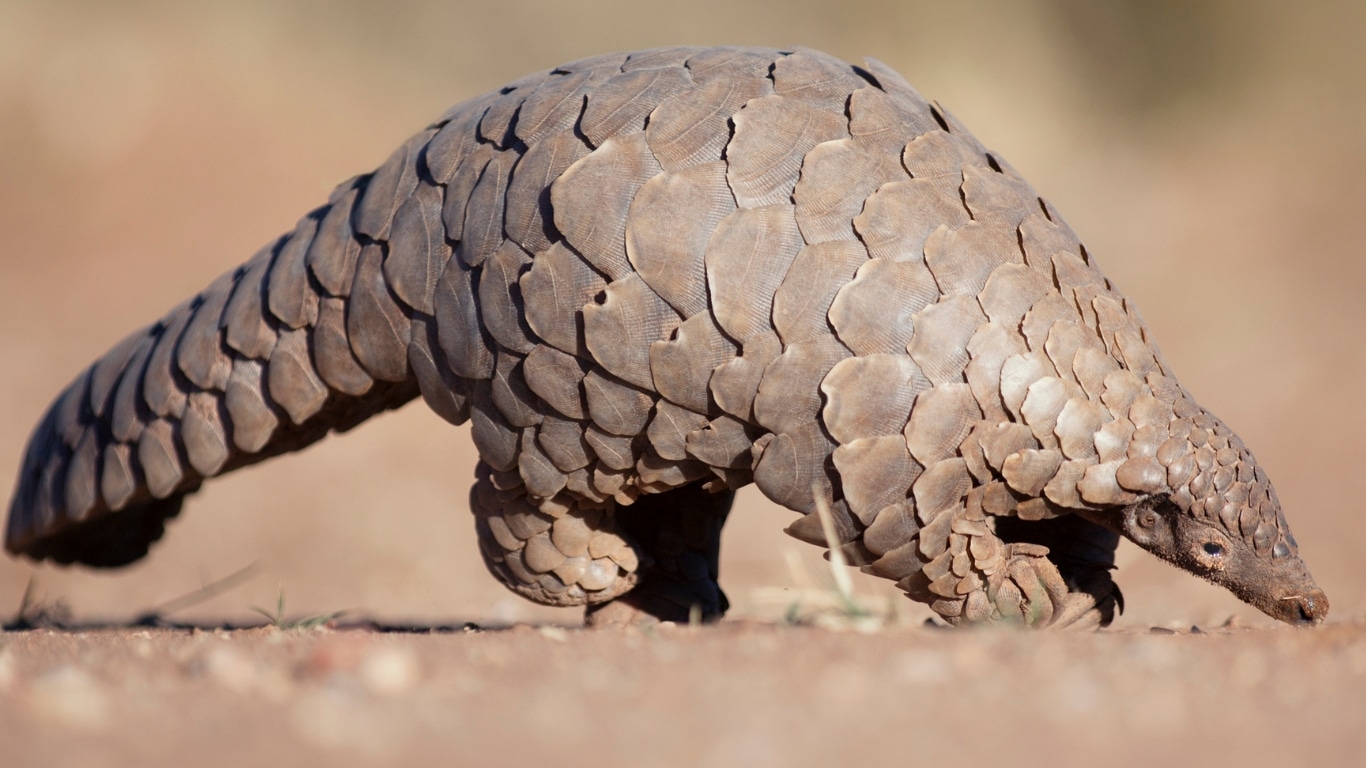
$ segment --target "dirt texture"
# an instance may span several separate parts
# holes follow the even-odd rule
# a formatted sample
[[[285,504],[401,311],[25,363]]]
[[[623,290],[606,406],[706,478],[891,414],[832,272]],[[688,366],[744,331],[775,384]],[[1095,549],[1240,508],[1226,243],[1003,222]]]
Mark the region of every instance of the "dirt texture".
[[[1110,631],[1083,637],[926,630],[926,613],[883,583],[854,574],[856,594],[884,621],[868,633],[810,625],[832,599],[828,571],[815,550],[780,533],[793,517],[746,488],[726,529],[720,575],[733,609],[721,625],[640,633],[585,633],[578,612],[537,607],[504,591],[479,562],[466,496],[476,459],[467,434],[414,405],[302,453],[210,483],[144,562],[110,573],[0,560],[0,622],[24,615],[113,628],[0,633],[0,763],[20,766],[287,763],[392,764],[439,760],[459,764],[825,765],[882,763],[1149,764],[1168,761],[1319,766],[1359,764],[1366,707],[1366,526],[1356,486],[1366,427],[1365,261],[1366,81],[1360,77],[1366,13],[1352,4],[1115,3],[723,2],[681,4],[506,2],[478,8],[420,0],[383,4],[7,2],[0,5],[0,383],[0,467],[17,468],[25,438],[52,397],[87,363],[282,232],[348,176],[379,164],[402,140],[457,101],[550,65],[592,54],[684,42],[814,46],[851,61],[872,54],[945,105],[1057,206],[1113,281],[1137,303],[1184,385],[1239,433],[1271,476],[1311,569],[1333,604],[1328,624],[1313,632],[1283,629],[1227,594],[1125,546],[1116,565],[1127,608]],[[253,605],[274,613],[283,592],[285,623],[344,610],[388,624],[512,629],[399,633],[373,629],[200,631],[126,626],[147,611],[208,627],[262,622]],[[248,568],[209,599],[167,603]],[[9,499],[13,475],[0,473],[0,496]]]
[[[898,763],[968,765],[1012,755],[1016,764],[1139,766],[1205,761],[1221,765],[1354,765],[1366,741],[1360,729],[1361,686],[1366,680],[1366,641],[1361,623],[1331,625],[1319,631],[1222,629],[1166,634],[1119,632],[1077,636],[900,628],[869,634],[729,621],[716,627],[666,626],[651,632],[601,632],[550,627],[379,634],[366,629],[310,631],[99,630],[75,633],[25,632],[8,635],[0,655],[0,730],[11,766],[48,764],[54,754],[70,765],[166,765],[190,755],[196,765],[288,764],[387,765],[432,763],[683,766],[801,766]]]

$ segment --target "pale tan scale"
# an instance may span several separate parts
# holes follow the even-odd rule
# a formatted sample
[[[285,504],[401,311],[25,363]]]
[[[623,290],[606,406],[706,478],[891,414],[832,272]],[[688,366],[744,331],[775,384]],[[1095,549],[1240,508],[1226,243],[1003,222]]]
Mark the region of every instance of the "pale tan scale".
[[[724,414],[709,422],[705,428],[688,433],[685,438],[686,451],[691,456],[711,466],[721,468],[735,468],[748,467],[751,461],[750,450],[757,433],[756,429],[732,416]]]
[[[626,70],[613,76],[600,87],[589,92],[579,128],[594,146],[599,146],[613,135],[643,130],[649,115],[661,101],[692,87],[692,79],[687,70],[679,65],[644,68],[639,66],[640,62],[628,62]],[[636,68],[629,67],[633,63],[637,64]]]
[[[68,514],[75,519],[84,518],[94,507],[99,498],[97,469],[100,453],[98,437],[94,429],[87,429],[77,444],[68,465],[64,491]]]
[[[114,439],[120,443],[135,443],[144,425],[139,412],[143,406],[142,401],[143,376],[150,356],[156,344],[157,337],[154,333],[148,332],[130,357],[114,393],[110,414],[111,433]],[[229,358],[229,375],[231,370],[231,359]]]
[[[963,170],[963,203],[971,213],[973,220],[989,225],[1015,230],[1030,212],[1037,196],[1027,184],[990,168],[974,165],[964,165]]]
[[[146,368],[142,370],[142,401],[151,412],[164,418],[179,418],[184,412],[188,395],[175,372],[175,349],[191,319],[190,307],[188,302],[175,310],[163,321],[165,328],[152,350]],[[67,444],[74,446],[80,432],[67,436]],[[275,346],[275,331],[269,334],[270,345],[266,353]],[[72,399],[72,403],[78,408],[79,399]],[[71,424],[78,424],[78,418],[72,418]]]
[[[591,302],[607,285],[605,277],[561,242],[534,256],[531,267],[519,280],[527,324],[538,337],[563,352],[580,357],[588,357],[583,338],[583,307]],[[456,288],[452,291],[463,311],[467,283],[463,273],[452,282]],[[480,325],[476,319],[471,326],[477,336]],[[463,327],[451,333],[470,334]],[[458,268],[453,261],[447,272]]]
[[[139,466],[142,468],[147,490],[153,498],[161,499],[170,496],[184,476],[184,470],[177,455],[175,429],[170,422],[161,417],[150,422],[139,437],[137,454]]]
[[[381,270],[382,250],[378,245],[367,245],[362,249],[346,311],[346,331],[353,354],[371,377],[385,382],[402,382],[408,378],[407,347],[411,337],[411,322],[406,312],[389,290]]]
[[[917,394],[904,430],[904,441],[913,457],[923,465],[931,465],[955,455],[980,414],[969,388],[962,384],[942,384]]]
[[[518,469],[528,491],[540,498],[549,498],[559,492],[566,485],[566,477],[542,450],[536,439],[536,428],[528,427],[523,430],[521,444],[521,452],[518,458]]]
[[[866,246],[871,257],[905,261],[924,261],[926,243],[934,232],[941,227],[957,230],[970,222],[958,196],[949,194],[932,180],[923,178],[902,179],[891,178],[866,199],[853,219],[853,226]]]
[[[686,320],[677,326],[671,339],[656,341],[651,345],[649,355],[652,378],[660,394],[665,398],[697,413],[708,413],[710,400],[709,387],[713,372],[738,354],[738,346],[721,332],[709,313],[700,313]]]
[[[1081,323],[1081,316],[1072,300],[1056,292],[1050,292],[1034,304],[1026,315],[1020,327],[1030,349],[1039,352],[1043,352],[1049,334],[1055,324],[1059,322]]]
[[[1104,424],[1095,434],[1094,440],[1098,462],[1110,462],[1128,457],[1130,443],[1134,436],[1134,425],[1125,418],[1119,418]]]
[[[463,224],[454,229],[447,221],[448,236],[460,239],[454,253],[460,261],[471,268],[476,267],[499,250],[505,239],[503,224],[505,217],[506,195],[512,171],[520,158],[515,150],[493,153],[480,173],[465,203]]]
[[[899,154],[906,144],[918,136],[937,128],[928,106],[916,93],[913,98],[906,95],[898,96],[883,90],[888,84],[879,82],[879,87],[861,87],[850,95],[848,108],[850,116],[849,131],[854,142],[881,155],[891,155],[899,166]]]
[[[521,432],[507,422],[492,400],[492,383],[482,379],[472,387],[471,410],[471,436],[482,460],[498,471],[515,471],[520,444]]]
[[[828,311],[829,321],[840,341],[856,354],[864,355],[880,353],[899,354],[904,352],[914,330],[910,319],[921,309],[939,299],[939,291],[929,271],[922,262],[899,262],[888,259],[873,259],[860,266],[853,280],[839,289]]]
[[[674,46],[649,49],[630,53],[620,67],[623,72],[659,70],[671,71],[680,69],[692,57],[703,52],[707,49],[696,46]],[[602,90],[608,90],[609,86],[604,86]]]
[[[634,386],[595,366],[585,375],[584,388],[590,416],[594,422],[609,433],[628,436],[639,434],[647,426],[654,399],[648,391]]]
[[[867,149],[851,139],[825,141],[815,146],[803,158],[799,179],[793,192],[797,223],[806,242],[813,244],[839,240],[856,241],[857,217],[869,202],[869,197],[883,185],[907,178],[903,168],[885,153]]]
[[[1053,278],[1053,255],[1062,251],[1080,255],[1080,243],[1069,228],[1061,226],[1050,220],[1041,212],[1032,212],[1020,222],[1018,230],[1026,261],[1030,267]]]
[[[674,404],[666,400],[660,400],[648,427],[647,436],[654,450],[663,458],[671,460],[683,460],[688,458],[686,443],[687,435],[707,427],[708,421],[707,417],[694,411]]]
[[[832,241],[806,245],[798,253],[773,297],[772,322],[785,347],[830,334],[829,310],[840,288],[851,279],[868,258],[863,245],[853,241]]]
[[[954,507],[972,486],[972,481],[963,459],[953,458],[942,460],[926,467],[912,487],[918,518],[927,526],[942,512]]]
[[[606,288],[604,301],[600,304],[588,304],[583,309],[585,343],[594,360],[616,376],[644,389],[656,391],[651,371],[650,352],[652,344],[666,339],[681,322],[679,314],[647,285],[639,273],[632,273],[622,279],[611,282]]]
[[[712,311],[721,329],[743,344],[754,336],[771,332],[772,297],[804,244],[790,205],[773,205],[754,209],[740,208],[722,220],[709,242],[705,256],[705,266]]]
[[[434,134],[424,147],[421,157],[423,165],[432,179],[440,185],[449,186],[456,172],[466,160],[484,146],[478,139],[478,127],[489,103],[497,101],[496,95],[489,94],[460,103],[452,108],[444,118],[448,121]]]
[[[908,353],[929,380],[936,385],[962,382],[964,371],[969,361],[968,343],[977,330],[986,320],[977,301],[972,297],[959,296],[946,298],[921,310],[913,319],[914,332],[907,346]]]
[[[875,518],[864,534],[863,539],[864,545],[875,555],[880,557],[905,546],[910,541],[912,552],[914,548],[914,537],[920,526],[915,516],[914,503],[908,500],[897,504],[890,505],[878,511]]]
[[[138,490],[138,480],[134,473],[133,447],[128,444],[120,442],[111,444],[106,447],[101,462],[102,469],[100,489],[101,494],[112,511],[117,511],[123,508]]]
[[[545,408],[528,386],[522,372],[523,356],[499,347],[495,357],[495,367],[490,392],[493,403],[510,425],[518,428],[534,426],[542,420]]]
[[[350,348],[345,329],[345,305],[342,299],[327,297],[321,300],[318,323],[311,329],[310,336],[314,368],[330,389],[351,396],[364,395],[374,383],[374,379],[360,366]]]
[[[1072,383],[1080,384],[1074,369],[1075,358],[1083,348],[1097,348],[1098,343],[1092,330],[1078,323],[1067,321],[1058,321],[1052,327],[1044,344],[1045,351],[1061,378]]]
[[[983,430],[980,442],[986,462],[995,470],[1003,471],[1006,460],[1011,456],[1023,451],[1036,449],[1039,445],[1030,428],[1022,424],[1007,422],[996,424]]]
[[[472,192],[482,177],[487,165],[500,153],[492,143],[478,143],[473,151],[461,160],[452,177],[447,183],[442,213],[442,220],[449,240],[463,242],[465,238],[464,228]]]
[[[555,225],[569,244],[592,265],[613,281],[634,272],[627,258],[624,234],[633,197],[643,184],[662,170],[646,142],[645,133],[638,132],[613,137],[571,166],[551,184],[550,193]]]
[[[523,362],[523,375],[529,388],[558,413],[572,419],[582,419],[587,415],[581,385],[590,364],[586,361],[545,344],[538,344],[528,354]]]
[[[988,279],[978,297],[983,310],[992,322],[1012,331],[1019,328],[1026,314],[1039,300],[1055,290],[1051,280],[1025,265],[1019,264],[1007,264],[996,268]]]
[[[859,438],[835,449],[832,455],[850,509],[864,525],[871,525],[882,510],[889,506],[906,502],[911,486],[919,475],[921,465],[911,455],[904,440],[898,435]]]
[[[265,400],[263,375],[264,367],[260,361],[238,358],[234,362],[225,392],[224,402],[232,425],[232,437],[234,445],[243,452],[252,453],[260,451],[267,445],[279,423],[279,419]]]
[[[942,226],[927,238],[924,245],[924,259],[934,276],[942,294],[950,296],[975,296],[979,294],[994,271],[1002,265],[1022,262],[1013,228],[971,221],[961,227],[953,228]]]
[[[753,406],[754,416],[758,424],[774,433],[780,434],[817,419],[822,409],[821,383],[836,365],[851,356],[851,352],[829,333],[787,344],[782,354],[765,369]]]
[[[726,165],[718,161],[659,174],[644,184],[636,194],[630,209],[625,232],[627,256],[645,283],[685,318],[708,310],[708,300],[704,256],[710,239],[720,223],[736,207],[725,181]]]
[[[757,395],[764,373],[781,352],[781,344],[775,332],[768,330],[757,333],[742,343],[740,356],[732,359],[718,367],[713,373],[709,383],[710,392],[718,407],[727,412],[746,420],[753,420],[753,403]]]
[[[392,153],[383,165],[370,177],[355,209],[353,219],[356,231],[374,240],[387,240],[395,211],[408,196],[412,194],[418,183],[417,158],[429,139],[436,133],[435,129],[429,129],[414,136]]]
[[[1003,476],[1012,489],[1027,496],[1036,497],[1042,492],[1046,484],[1054,477],[1063,461],[1063,455],[1057,450],[1046,450],[1027,449],[1007,456],[1002,463],[1001,471]]]
[[[899,434],[905,426],[919,390],[913,388],[917,372],[915,363],[903,355],[876,354],[847,358],[837,363],[821,381],[820,389],[826,398],[820,417],[836,442],[844,444],[863,438]]]
[[[649,148],[660,165],[666,170],[678,170],[702,163],[721,160],[730,136],[729,124],[730,118],[752,99],[771,93],[771,82],[766,79],[738,78],[719,77],[712,79],[690,66],[690,75],[699,86],[661,101],[651,114],[645,133]]]
[[[1002,371],[1005,361],[1015,355],[1021,355],[1027,352],[1023,339],[1016,333],[997,324],[989,322],[978,327],[966,346],[970,360],[964,372],[969,385],[985,418],[999,423],[1008,420],[1002,393]]]
[[[901,157],[903,165],[913,178],[931,180],[951,195],[957,195],[963,179],[962,167],[966,165],[985,165],[985,158],[971,146],[949,132],[936,129],[915,137],[905,145]]]
[[[790,204],[804,158],[807,152],[820,143],[848,137],[847,119],[807,100],[775,93],[752,100],[732,118],[735,128],[727,150],[727,179],[739,207],[747,209]]]
[[[610,434],[590,422],[583,431],[583,438],[603,467],[610,470],[627,470],[633,467],[638,450],[636,445],[641,439],[641,435],[625,436]],[[552,442],[553,438],[546,441]]]
[[[469,419],[468,384],[453,372],[440,347],[434,318],[415,312],[412,327],[412,336],[408,348],[408,361],[423,401],[439,416],[452,424],[459,425]]]
[[[584,69],[550,77],[545,80],[529,94],[519,107],[513,131],[517,138],[528,145],[533,145],[550,136],[571,128],[577,121],[583,109],[583,103],[595,79],[592,69]],[[600,79],[606,79],[608,73],[604,72]]]
[[[780,58],[774,64],[771,77],[777,94],[814,103],[826,112],[839,113],[844,111],[851,93],[863,88],[868,83],[853,71],[846,63],[815,49],[800,49],[791,54]]]
[[[195,308],[194,313],[179,341],[175,355],[178,368],[192,384],[201,389],[215,389],[222,392],[231,371],[232,358],[223,347],[220,329],[220,319],[238,277],[235,271],[221,276],[201,294],[202,302]],[[318,299],[310,290],[308,295],[313,297],[311,315],[300,318],[308,325],[317,321]],[[138,355],[135,349],[130,351],[123,370],[136,370],[140,376],[142,368],[133,364]],[[98,376],[92,376],[91,396],[93,401],[99,400],[94,393],[99,392]],[[92,401],[92,411],[99,413],[98,403]],[[145,332],[139,340],[139,345],[147,343]]]
[[[754,472],[754,483],[771,499],[805,515],[814,512],[816,507],[813,485],[817,493],[828,493],[830,488],[829,470],[834,467],[827,464],[836,445],[827,438],[818,422],[809,422],[789,432],[779,434],[764,448],[755,465]]]

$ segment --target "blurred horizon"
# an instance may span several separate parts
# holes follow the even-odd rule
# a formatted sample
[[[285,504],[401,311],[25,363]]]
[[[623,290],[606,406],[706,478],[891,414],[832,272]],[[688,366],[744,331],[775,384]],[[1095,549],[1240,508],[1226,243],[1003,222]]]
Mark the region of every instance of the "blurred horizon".
[[[948,108],[1060,209],[1112,280],[1136,301],[1183,384],[1238,431],[1271,475],[1305,556],[1341,618],[1366,613],[1366,517],[1352,507],[1366,418],[1355,404],[1366,385],[1365,259],[1366,149],[1366,6],[1343,1],[1295,5],[1267,0],[968,2],[699,0],[688,5],[610,0],[455,3],[432,0],[207,3],[0,0],[0,221],[7,243],[0,257],[0,436],[0,486],[7,502],[25,438],[52,397],[84,366],[125,335],[235,266],[325,198],[334,184],[379,164],[395,146],[457,102],[541,68],[596,54],[674,44],[743,44],[816,47],[853,62],[877,57]],[[17,606],[32,573],[46,599],[66,601],[79,618],[127,617],[258,560],[257,576],[240,588],[182,616],[244,620],[284,589],[292,613],[355,608],[391,618],[574,621],[577,614],[538,609],[501,590],[480,564],[465,499],[475,459],[467,434],[414,406],[337,440],[206,485],[146,561],[109,575],[0,559],[0,622]],[[749,489],[728,528],[721,576],[739,615],[758,615],[749,592],[794,583],[782,553],[793,550],[812,568],[820,553],[780,533],[791,517]],[[1261,618],[1232,597],[1126,548],[1117,577],[1131,605],[1120,625]],[[888,585],[861,578],[860,590],[896,592]]]

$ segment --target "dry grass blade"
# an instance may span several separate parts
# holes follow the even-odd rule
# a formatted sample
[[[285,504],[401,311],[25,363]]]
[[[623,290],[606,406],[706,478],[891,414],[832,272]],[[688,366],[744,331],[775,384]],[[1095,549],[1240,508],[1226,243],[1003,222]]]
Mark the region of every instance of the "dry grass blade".
[[[257,606],[251,606],[251,610],[265,617],[271,627],[281,630],[311,630],[320,628],[351,612],[352,608],[337,611],[313,615],[291,621],[285,619],[285,598],[283,588],[278,593],[277,605],[273,612]]]
[[[810,569],[802,564],[797,553],[789,548],[783,554],[794,581],[795,588],[762,588],[752,592],[751,599],[760,608],[784,608],[783,623],[798,625],[813,625],[828,629],[875,632],[887,629],[899,623],[900,619],[897,602],[893,600],[884,605],[855,594],[853,582],[847,570],[848,564],[838,537],[828,497],[817,487],[813,487],[816,503],[816,510],[828,548],[828,573],[813,574]]]

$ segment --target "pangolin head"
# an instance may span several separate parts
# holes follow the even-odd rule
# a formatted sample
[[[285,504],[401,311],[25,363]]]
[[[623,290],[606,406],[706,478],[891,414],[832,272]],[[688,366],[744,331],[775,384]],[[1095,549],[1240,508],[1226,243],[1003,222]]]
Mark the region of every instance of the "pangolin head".
[[[1167,489],[1105,514],[1104,522],[1142,548],[1164,560],[1220,586],[1274,618],[1295,625],[1317,625],[1325,619],[1330,605],[1299,555],[1298,548],[1269,479],[1240,439],[1219,420],[1202,409],[1193,419],[1184,421],[1191,426],[1174,432],[1155,457],[1167,471]]]

